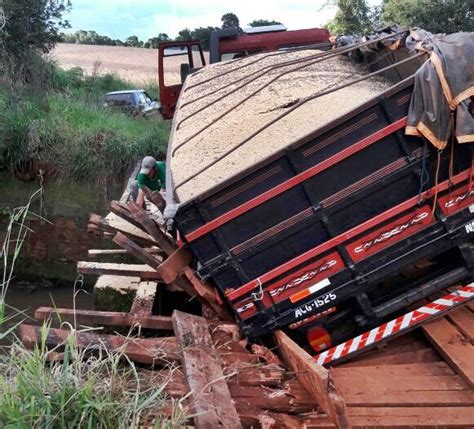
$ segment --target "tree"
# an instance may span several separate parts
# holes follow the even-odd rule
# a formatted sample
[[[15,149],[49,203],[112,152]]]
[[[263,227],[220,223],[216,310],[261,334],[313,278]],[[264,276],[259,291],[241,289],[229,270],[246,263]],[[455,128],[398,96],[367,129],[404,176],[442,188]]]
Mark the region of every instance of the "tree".
[[[127,37],[125,41],[125,45],[129,47],[141,47],[143,46],[143,42],[139,40],[137,36],[133,35],[128,37]]]
[[[159,33],[157,37],[150,38],[144,45],[145,49],[146,48],[158,49],[159,44],[163,42],[167,42],[171,40],[170,39],[169,36],[165,33]]]
[[[272,20],[260,19],[255,19],[250,23],[249,22],[248,26],[253,27],[258,27],[274,25],[280,25],[283,23],[276,21]]]
[[[393,23],[397,23],[406,27],[410,27],[417,26],[434,33],[451,33],[461,31],[474,31],[474,2],[471,0],[384,0],[382,17],[384,22],[388,24]]]
[[[199,27],[195,29],[192,33],[193,39],[195,39],[199,40],[204,50],[208,50],[210,45],[210,38],[211,34],[213,31],[219,29],[214,27],[209,26],[207,27]]]
[[[71,9],[71,2],[68,0],[3,0],[3,8],[6,20],[5,26],[0,33],[0,46],[6,55],[10,55],[18,60],[22,57],[25,61],[31,52],[40,53],[49,53],[56,43],[60,42],[61,38],[60,30],[66,28],[70,28],[70,24],[67,20],[63,20],[63,15]]]
[[[184,30],[179,31],[178,36],[176,39],[178,41],[188,41],[193,39],[193,35],[191,30],[187,28],[183,29]]]
[[[235,28],[241,31],[239,19],[234,13],[227,13],[223,15],[222,14],[221,21],[222,25],[221,26],[222,29],[226,29]]]
[[[373,24],[371,21],[371,10],[366,0],[338,0],[337,4],[338,10],[334,19],[334,20],[328,23],[328,28],[332,34],[343,34],[347,35],[352,34],[365,34],[374,32]]]

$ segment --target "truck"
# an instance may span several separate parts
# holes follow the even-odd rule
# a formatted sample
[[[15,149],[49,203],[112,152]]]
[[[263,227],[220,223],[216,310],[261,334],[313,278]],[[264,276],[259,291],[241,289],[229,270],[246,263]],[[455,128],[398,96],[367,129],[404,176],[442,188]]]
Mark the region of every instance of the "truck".
[[[316,44],[324,49],[332,45],[329,41],[330,34],[327,29],[317,28],[288,31],[281,25],[249,28],[243,33],[236,28],[212,31],[208,59],[210,64],[236,59],[262,52],[282,50],[297,46],[306,46]],[[172,119],[177,101],[184,82],[188,74],[206,65],[206,59],[201,43],[195,40],[189,41],[160,43],[158,51],[158,81],[162,115],[164,119]],[[171,76],[175,73],[169,69],[167,60],[174,57],[178,57],[184,59],[180,66],[180,81],[173,81]]]
[[[259,54],[206,68],[187,77],[176,105],[167,158],[167,204],[178,208],[173,220],[182,242],[193,254],[193,268],[201,279],[213,285],[223,305],[231,309],[243,333],[250,339],[262,338],[280,328],[326,365],[342,358],[343,350],[352,353],[397,333],[474,297],[473,268],[474,197],[472,144],[468,138],[461,145],[453,135],[445,142],[446,149],[433,146],[428,136],[409,124],[415,91],[416,75],[434,56],[428,42],[422,43],[424,32],[386,30],[348,45],[336,46],[331,50],[297,47],[278,52]],[[326,84],[335,60],[358,61],[358,68],[341,73],[343,80]],[[307,72],[308,65],[323,67],[321,74],[298,89],[298,79],[291,80],[291,74]],[[371,85],[378,79],[381,89],[367,99],[346,91],[359,85]],[[296,97],[274,107],[280,90]],[[262,105],[263,87],[275,99],[267,98],[269,106]],[[332,102],[321,109],[316,102],[326,96]],[[472,35],[468,34],[464,43],[472,50]],[[218,165],[226,166],[213,176],[210,171]],[[256,156],[265,145],[274,149]],[[290,117],[299,111],[305,110],[306,116]],[[284,78],[287,86],[272,87]],[[322,85],[312,94],[310,85]],[[241,121],[234,112],[243,111]]]

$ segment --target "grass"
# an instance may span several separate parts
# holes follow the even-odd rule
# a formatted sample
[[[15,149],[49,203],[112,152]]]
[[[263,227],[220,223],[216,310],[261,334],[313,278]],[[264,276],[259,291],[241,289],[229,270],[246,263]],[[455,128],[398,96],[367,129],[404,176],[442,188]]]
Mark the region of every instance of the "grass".
[[[171,418],[162,411],[169,403],[164,391],[166,383],[149,388],[143,387],[140,375],[132,362],[123,363],[124,355],[119,352],[107,352],[104,347],[100,352],[85,349],[81,350],[74,345],[74,330],[65,346],[61,361],[50,362],[51,352],[43,344],[32,350],[27,350],[18,342],[13,343],[7,354],[0,356],[0,425],[4,428],[101,428],[138,428],[148,423],[149,427],[164,428],[181,427],[186,420],[186,409],[178,403],[172,404]],[[48,328],[45,324],[43,330],[45,339]]]
[[[187,420],[187,409],[182,406],[182,401],[170,401],[164,392],[168,379],[158,385],[147,386],[133,362],[129,361],[122,350],[110,352],[104,346],[81,349],[76,344],[76,330],[69,324],[70,334],[67,340],[52,350],[45,346],[49,328],[49,323],[42,324],[40,344],[30,351],[12,333],[11,327],[4,330],[6,319],[5,312],[7,291],[13,274],[15,263],[28,230],[27,223],[30,205],[36,195],[23,207],[17,208],[12,212],[0,255],[3,265],[3,274],[0,292],[0,337],[10,336],[11,341],[8,346],[3,346],[0,355],[0,427],[16,429],[45,428],[51,429],[82,428],[94,429],[151,427],[159,429],[182,427]],[[168,378],[172,376],[173,370],[169,367]]]
[[[135,159],[151,154],[158,158],[164,158],[169,131],[169,125],[158,117],[148,118],[134,118],[118,112],[111,112],[102,108],[101,99],[106,92],[134,87],[112,75],[96,76],[83,76],[81,69],[62,70],[51,64],[45,95],[39,99],[28,86],[23,87],[17,96],[13,97],[4,90],[0,90],[0,169],[12,172],[19,166],[38,164],[46,166],[48,171],[55,171],[58,176],[76,179],[96,179],[120,174],[128,168]],[[152,96],[156,96],[156,88],[147,88]]]

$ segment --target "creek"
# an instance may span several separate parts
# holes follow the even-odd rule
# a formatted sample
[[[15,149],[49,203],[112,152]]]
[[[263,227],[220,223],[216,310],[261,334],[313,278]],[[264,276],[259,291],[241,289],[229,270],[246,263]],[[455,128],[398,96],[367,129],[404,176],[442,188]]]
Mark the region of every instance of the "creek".
[[[7,295],[7,304],[31,316],[38,306],[52,306],[73,308],[74,294],[73,290],[74,282],[77,277],[76,264],[78,260],[87,260],[87,250],[91,248],[102,248],[106,244],[104,240],[87,233],[87,223],[90,212],[105,215],[108,211],[108,201],[119,198],[123,190],[124,179],[120,178],[115,182],[107,184],[53,180],[46,182],[43,186],[42,198],[38,198],[32,203],[28,223],[30,229],[15,265],[14,278],[10,285]],[[40,188],[37,181],[25,182],[19,181],[12,176],[3,174],[0,178],[0,243],[3,243],[11,211],[16,207],[25,206],[32,194]],[[93,300],[91,293],[79,292],[75,298],[76,308],[92,308]],[[85,288],[90,291],[95,278],[86,278]],[[8,310],[11,315],[16,310]]]

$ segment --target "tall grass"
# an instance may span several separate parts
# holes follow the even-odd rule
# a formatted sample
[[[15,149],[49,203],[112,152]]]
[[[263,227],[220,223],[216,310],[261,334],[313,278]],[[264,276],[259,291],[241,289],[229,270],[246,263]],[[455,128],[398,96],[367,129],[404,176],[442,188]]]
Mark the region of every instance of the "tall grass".
[[[103,347],[99,353],[96,348],[80,350],[75,345],[72,333],[61,356],[62,361],[50,361],[52,352],[47,350],[44,343],[32,350],[25,349],[19,342],[15,342],[6,355],[0,356],[0,426],[4,428],[58,428],[123,429],[143,427],[167,428],[181,427],[186,421],[186,409],[178,402],[170,402],[164,393],[166,382],[158,386],[144,387],[140,376],[133,363],[123,364],[124,355],[119,352],[107,352]],[[48,328],[44,327],[44,339]]]
[[[158,385],[145,386],[137,368],[121,350],[111,352],[103,345],[79,348],[76,343],[76,330],[70,325],[70,335],[65,342],[52,349],[45,347],[50,323],[42,324],[40,344],[30,351],[12,333],[13,328],[3,329],[7,320],[5,311],[7,291],[13,275],[15,263],[28,230],[26,222],[32,202],[41,190],[30,198],[28,203],[12,212],[0,255],[3,263],[3,271],[0,295],[0,338],[11,337],[10,345],[0,348],[0,427],[20,429],[41,428],[61,429],[78,428],[96,429],[153,427],[159,429],[182,427],[187,420],[187,411],[180,401],[171,402],[164,392],[168,379]],[[168,375],[170,380],[173,372],[170,367]]]
[[[169,131],[169,125],[157,116],[145,119],[131,117],[119,112],[113,112],[103,109],[101,101],[104,94],[108,91],[133,88],[132,86],[113,75],[103,75],[84,76],[79,68],[65,71],[51,65],[45,96],[39,99],[27,85],[22,88],[20,96],[10,97],[6,90],[0,88],[0,169],[14,171],[15,166],[38,162],[48,166],[50,171],[55,170],[59,176],[75,179],[88,179],[95,180],[100,177],[117,175],[128,168],[135,159],[151,154],[158,158],[164,157]],[[155,95],[152,87],[151,92]]]

